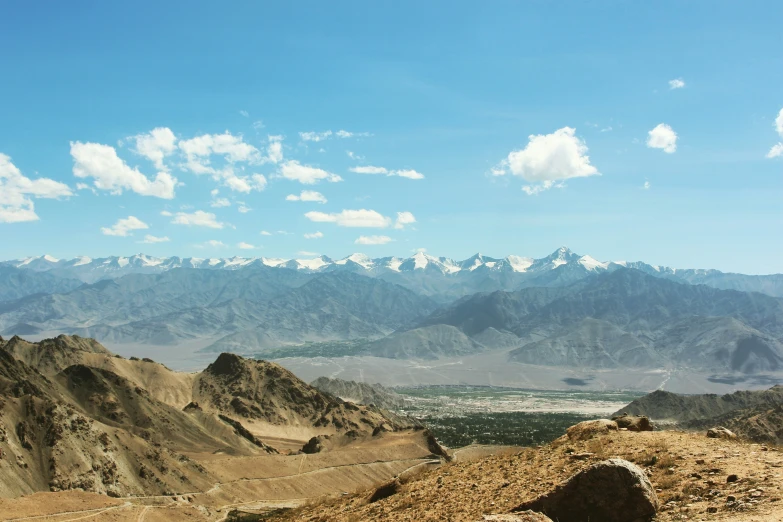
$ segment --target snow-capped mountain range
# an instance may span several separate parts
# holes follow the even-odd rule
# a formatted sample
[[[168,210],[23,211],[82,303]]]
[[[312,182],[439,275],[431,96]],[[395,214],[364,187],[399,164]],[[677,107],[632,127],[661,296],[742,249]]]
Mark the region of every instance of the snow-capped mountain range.
[[[500,259],[477,254],[461,261],[443,257],[437,257],[421,252],[407,258],[395,257],[371,258],[363,253],[355,253],[341,259],[332,259],[326,256],[310,258],[290,259],[262,257],[198,258],[182,258],[176,256],[161,258],[140,254],[127,257],[113,256],[102,258],[93,258],[82,256],[70,259],[58,259],[49,255],[0,262],[5,265],[39,272],[52,271],[88,282],[117,277],[131,273],[155,273],[177,268],[189,268],[234,270],[261,265],[270,267],[294,269],[310,273],[325,272],[342,268],[361,269],[369,272],[387,270],[395,272],[408,272],[420,270],[436,271],[446,275],[466,271],[473,271],[478,269],[524,273],[555,269],[565,264],[577,264],[589,271],[601,271],[609,269],[611,265],[637,267],[642,265],[658,272],[676,273],[676,269],[655,266],[642,263],[606,262],[599,261],[588,255],[577,255],[564,246],[542,259],[512,255]]]

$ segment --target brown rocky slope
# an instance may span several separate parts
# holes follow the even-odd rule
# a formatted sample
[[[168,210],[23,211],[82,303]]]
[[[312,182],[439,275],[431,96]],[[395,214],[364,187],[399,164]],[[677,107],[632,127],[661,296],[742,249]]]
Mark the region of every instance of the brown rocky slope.
[[[305,442],[310,436],[324,434],[345,442],[370,438],[379,433],[414,427],[412,421],[372,408],[346,403],[316,390],[275,364],[224,354],[200,374],[180,374],[150,360],[127,360],[114,355],[94,340],[65,335],[31,344],[17,337],[0,341],[0,497],[14,497],[39,491],[54,491],[78,488],[114,496],[170,494],[208,489],[216,480],[204,467],[187,456],[221,454],[251,458],[278,452],[265,439],[295,430]]]

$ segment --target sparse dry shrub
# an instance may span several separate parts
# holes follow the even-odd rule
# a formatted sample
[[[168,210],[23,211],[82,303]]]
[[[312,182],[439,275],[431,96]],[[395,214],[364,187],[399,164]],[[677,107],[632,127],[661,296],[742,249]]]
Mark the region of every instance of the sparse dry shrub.
[[[661,476],[655,483],[656,486],[664,490],[669,490],[676,487],[680,481],[676,475],[671,474]]]
[[[667,469],[675,465],[675,458],[671,454],[665,453],[661,455],[660,454],[655,465],[659,468],[663,469]]]

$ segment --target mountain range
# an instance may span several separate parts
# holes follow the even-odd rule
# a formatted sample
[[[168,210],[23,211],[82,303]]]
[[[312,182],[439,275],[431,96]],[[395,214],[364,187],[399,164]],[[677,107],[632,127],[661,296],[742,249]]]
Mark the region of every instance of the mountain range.
[[[437,359],[502,351],[509,361],[550,366],[605,368],[690,368],[702,371],[751,373],[783,371],[783,299],[753,289],[761,288],[774,294],[780,275],[748,276],[710,271],[664,269],[641,263],[603,263],[563,248],[539,260],[513,256],[497,259],[478,255],[460,262],[419,253],[409,259],[387,258],[373,260],[357,254],[336,262],[321,257],[319,263],[260,259],[203,260],[141,257],[61,261],[45,256],[0,265],[0,335],[76,334],[116,345],[176,346],[196,342],[203,351],[284,356],[286,348],[315,343],[336,343],[335,355],[360,355],[404,359]]]
[[[157,274],[181,268],[227,271],[251,270],[265,267],[291,270],[304,274],[316,274],[337,271],[348,271],[389,281],[441,302],[447,302],[472,293],[499,290],[513,290],[524,287],[561,285],[570,283],[592,274],[615,270],[623,267],[635,269],[657,277],[690,284],[704,284],[717,288],[759,292],[783,298],[783,274],[753,275],[726,273],[712,269],[678,269],[641,262],[599,261],[588,255],[576,254],[566,247],[561,247],[548,256],[536,259],[517,255],[495,258],[477,254],[460,261],[419,252],[408,258],[394,257],[372,258],[359,252],[338,260],[323,256],[307,259],[289,259],[258,257],[206,258],[156,257],[140,254],[127,257],[115,256],[94,259],[84,256],[66,260],[58,259],[48,255],[0,262],[0,267],[9,267],[35,273],[45,273],[70,281],[65,285],[74,285],[73,280],[88,283],[117,278],[130,274]],[[40,291],[42,285],[0,282],[0,301],[18,298]]]

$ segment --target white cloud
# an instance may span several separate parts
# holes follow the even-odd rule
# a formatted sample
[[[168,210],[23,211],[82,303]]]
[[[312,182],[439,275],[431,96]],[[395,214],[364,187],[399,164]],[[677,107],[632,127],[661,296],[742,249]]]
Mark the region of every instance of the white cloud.
[[[147,234],[149,235],[145,235],[145,237],[143,241],[140,242],[150,244],[168,242],[170,241],[169,237],[166,236],[162,237],[158,237],[151,235]]]
[[[170,217],[174,215],[169,211],[163,210],[165,211],[161,211],[160,214],[161,216]]]
[[[179,142],[179,147],[185,156],[185,161],[180,167],[198,175],[203,174],[208,174],[216,181],[221,182],[232,190],[247,193],[253,190],[263,190],[267,184],[266,179],[263,175],[255,174],[249,176],[243,175],[244,167],[237,167],[237,163],[247,163],[251,165],[258,165],[266,163],[278,163],[282,158],[282,136],[269,136],[268,154],[264,156],[257,148],[244,142],[242,135],[233,135],[227,131],[223,134],[207,134]],[[212,165],[212,156],[221,156],[226,163],[222,168],[217,168]]]
[[[553,181],[548,180],[538,185],[531,185],[523,186],[522,189],[528,196],[536,195],[546,190],[553,188],[562,188],[565,186],[563,182],[556,183]]]
[[[261,235],[266,236],[270,236],[273,234],[265,230],[262,230],[260,233]]]
[[[590,164],[587,147],[584,141],[575,136],[575,129],[570,127],[563,127],[550,134],[544,135],[530,135],[528,144],[522,149],[513,151],[499,164],[491,169],[491,175],[500,176],[510,173],[532,183],[539,183],[538,186],[529,188],[534,194],[552,187],[555,182],[573,178],[600,175],[596,167]]]
[[[776,144],[771,148],[766,157],[769,158],[773,158],[783,156],[783,141],[780,142]],[[775,130],[779,135],[782,141],[783,139],[783,108],[781,108],[775,120]]]
[[[359,166],[348,169],[352,172],[360,174],[383,174],[389,176],[397,176],[416,180],[424,178],[424,175],[412,169],[389,170],[384,167],[374,166]]]
[[[670,154],[675,152],[677,147],[676,142],[678,137],[675,131],[668,125],[663,122],[648,132],[647,147],[652,148],[661,149],[665,152]]]
[[[397,218],[395,223],[394,228],[399,229],[403,228],[407,225],[412,224],[416,222],[414,215],[410,212],[404,211],[406,212],[397,212]]]
[[[261,174],[253,174],[251,177],[251,187],[258,191],[262,191],[266,188],[267,182],[266,177]]]
[[[353,167],[349,169],[352,172],[360,174],[388,174],[389,170],[383,167],[371,166],[360,166],[358,167]]]
[[[283,137],[278,135],[268,135],[269,144],[267,149],[268,161],[276,164],[283,160],[282,143]]]
[[[327,200],[325,196],[319,192],[313,191],[304,190],[299,195],[291,194],[286,197],[286,201],[295,201],[310,202],[327,203]]]
[[[260,151],[252,145],[245,143],[241,135],[236,136],[227,131],[222,134],[206,134],[179,142],[179,147],[188,158],[201,162],[209,163],[209,155],[220,155],[230,162],[252,162],[261,160]]]
[[[11,162],[11,157],[0,152],[0,223],[12,223],[38,220],[39,216],[35,212],[33,198],[39,198],[54,199],[73,195],[71,189],[65,184],[46,178],[31,179],[23,176],[20,170]]]
[[[319,254],[319,253],[307,251],[300,251],[296,254],[303,256],[309,256],[307,257],[314,256],[318,256]]]
[[[381,245],[386,244],[394,240],[387,236],[374,235],[372,236],[361,236],[355,240],[355,244],[368,245]]]
[[[177,149],[176,143],[177,139],[173,132],[168,127],[159,127],[145,134],[140,134],[127,138],[135,143],[135,152],[145,157],[153,162],[158,170],[165,171],[169,170],[163,163],[164,158],[174,153]]]
[[[241,110],[240,109],[239,114],[246,118],[250,117],[249,116],[249,112],[245,110]]]
[[[240,203],[237,209],[238,211],[239,212],[244,214],[250,212],[252,209],[244,204],[245,203]]]
[[[326,180],[330,182],[337,182],[342,181],[341,177],[337,175],[318,168],[302,165],[297,161],[291,160],[282,164],[280,171],[280,175],[285,178],[290,180],[297,181],[303,184],[314,184],[322,180]]]
[[[177,180],[164,170],[158,173],[152,182],[136,168],[129,167],[123,160],[119,158],[114,148],[110,146],[96,143],[83,143],[77,142],[70,142],[70,153],[74,160],[73,173],[77,178],[93,178],[95,187],[102,190],[107,190],[116,195],[120,194],[125,190],[130,190],[144,196],[152,196],[172,200]]]
[[[348,227],[385,228],[391,226],[393,220],[373,210],[362,209],[358,210],[344,210],[339,213],[327,213],[312,211],[305,214],[305,217],[315,222],[328,222],[335,223],[339,226]]]
[[[172,223],[190,226],[197,226],[218,229],[224,228],[225,224],[216,220],[215,214],[198,210],[192,213],[177,212],[172,221]]]
[[[203,245],[198,245],[200,246],[204,246],[208,247],[217,248],[225,247],[226,245],[222,241],[216,240],[208,240],[210,241],[206,241]]]
[[[358,132],[360,133],[345,131],[347,130],[338,130],[334,135],[340,138],[363,137],[368,137],[373,135],[368,132]]]
[[[217,198],[211,202],[210,206],[214,208],[228,207],[231,206],[231,202],[226,198]]]
[[[613,130],[612,126],[610,126],[600,129],[600,132],[609,132]]]
[[[410,169],[405,169],[403,170],[397,170],[391,171],[391,175],[395,175],[397,176],[415,180],[424,179],[424,175],[414,170]]]
[[[679,79],[673,79],[668,82],[670,89],[671,90],[684,88],[686,84],[685,83],[681,78],[677,78]]]
[[[101,230],[104,235],[125,237],[126,236],[131,235],[132,231],[137,230],[148,229],[149,226],[134,216],[130,216],[127,218],[120,219],[111,227],[102,227]]]
[[[365,158],[357,154],[352,151],[346,151],[347,156],[352,159],[355,160],[360,161],[364,159]]]
[[[300,132],[299,135],[302,141],[306,141],[319,142],[327,139],[333,134],[331,130],[328,130],[323,132]]]
[[[248,250],[256,249],[257,247],[251,244],[245,242],[241,242],[237,244],[237,247],[241,249]]]
[[[319,239],[324,237],[323,233],[319,231],[318,231],[314,233],[305,233],[304,236],[305,239]]]
[[[418,253],[423,253],[427,251],[427,249],[425,248],[416,248],[418,249],[413,250]]]
[[[643,185],[643,189],[645,190],[649,190],[651,187],[651,185],[649,181],[645,181],[645,183]]]
[[[253,122],[252,125],[255,130],[259,130],[265,127],[265,126],[262,120],[257,120]]]

